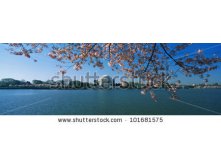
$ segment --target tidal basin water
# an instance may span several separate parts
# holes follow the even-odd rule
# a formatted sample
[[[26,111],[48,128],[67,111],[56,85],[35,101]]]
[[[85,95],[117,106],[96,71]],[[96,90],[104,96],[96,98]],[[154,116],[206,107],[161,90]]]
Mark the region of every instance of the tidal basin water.
[[[221,114],[221,89],[186,89],[178,90],[178,94],[179,100],[177,101],[171,100],[169,93],[163,90],[155,90],[158,100],[158,102],[154,102],[147,92],[147,95],[141,95],[140,90],[131,89],[124,90],[120,89],[106,90],[100,89],[92,90],[94,89],[82,90],[36,90],[14,89],[0,89],[0,115],[214,115]]]

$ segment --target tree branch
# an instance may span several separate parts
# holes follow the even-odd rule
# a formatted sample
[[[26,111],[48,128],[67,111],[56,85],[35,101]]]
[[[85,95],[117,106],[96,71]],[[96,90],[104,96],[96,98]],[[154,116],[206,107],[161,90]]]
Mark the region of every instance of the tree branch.
[[[91,50],[98,44],[96,43],[87,51],[86,55],[88,55]]]
[[[161,48],[163,49],[167,56],[169,56],[169,58],[171,58],[175,63],[177,65],[181,67],[186,70],[187,70],[185,66],[182,64],[176,61],[167,51],[163,45],[164,44],[160,44]]]
[[[153,49],[150,57],[147,65],[144,71],[145,72],[146,72],[149,66],[151,61],[152,61],[152,58],[154,54],[156,47],[156,42],[153,47]]]
[[[110,43],[108,47],[109,49],[109,58],[110,60],[110,55],[111,55],[110,51],[110,47],[111,45]]]

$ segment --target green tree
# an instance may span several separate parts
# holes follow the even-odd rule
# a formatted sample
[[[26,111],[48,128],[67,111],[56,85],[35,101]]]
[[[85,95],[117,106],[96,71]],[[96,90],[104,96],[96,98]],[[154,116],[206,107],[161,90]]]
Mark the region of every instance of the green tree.
[[[35,84],[44,84],[44,82],[40,80],[33,80],[32,83]]]

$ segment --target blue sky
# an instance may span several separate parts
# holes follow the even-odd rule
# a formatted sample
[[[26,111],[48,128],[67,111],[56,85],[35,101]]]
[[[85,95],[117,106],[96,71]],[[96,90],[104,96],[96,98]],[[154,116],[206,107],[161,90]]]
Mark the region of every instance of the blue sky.
[[[17,56],[9,53],[6,49],[8,45],[0,44],[0,79],[5,78],[12,78],[20,80],[25,79],[23,80],[31,81],[34,79],[46,80],[50,79],[57,74],[59,68],[55,66],[60,64],[55,60],[47,56],[47,51],[43,52],[44,53],[33,56],[39,61],[35,63],[32,59],[29,59],[23,56]],[[104,69],[95,68],[91,66],[85,65],[83,69],[79,71],[76,71],[72,68],[69,69],[67,75],[71,77],[76,76],[80,81],[80,76],[84,76],[89,71],[91,75],[95,72],[100,76],[106,74],[111,76],[122,75],[117,73],[116,71],[112,71],[106,61]],[[216,54],[221,56],[221,44],[210,43],[208,44],[194,44],[189,47],[183,52],[179,53],[176,57],[180,57],[186,53],[193,53],[200,49],[204,50],[204,53],[208,55]],[[216,82],[221,83],[221,63],[220,66],[216,71],[211,72],[211,77],[208,79],[211,84]],[[182,83],[186,84],[193,83],[203,83],[198,77],[194,77],[188,78],[179,73],[178,76]]]
[[[33,55],[33,58],[37,59],[38,62],[34,62],[33,59],[30,59],[23,56],[19,56],[11,54],[7,50],[8,46],[3,44],[0,44],[0,79],[5,78],[12,78],[20,80],[25,79],[23,80],[31,81],[35,79],[39,79],[45,81],[50,79],[54,76],[56,76],[58,71],[59,71],[59,67],[56,66],[61,64],[57,61],[49,57],[46,49],[42,54],[39,54]],[[104,63],[105,67],[104,69],[94,68],[93,66],[85,65],[83,69],[78,71],[77,71],[72,68],[69,69],[67,74],[66,75],[70,76],[72,79],[75,75],[77,78],[79,81],[81,76],[85,76],[87,72],[88,72],[93,75],[95,71],[99,77],[100,76],[107,74],[111,76],[113,76],[117,74],[116,70],[115,72],[111,70],[106,61],[105,65]]]

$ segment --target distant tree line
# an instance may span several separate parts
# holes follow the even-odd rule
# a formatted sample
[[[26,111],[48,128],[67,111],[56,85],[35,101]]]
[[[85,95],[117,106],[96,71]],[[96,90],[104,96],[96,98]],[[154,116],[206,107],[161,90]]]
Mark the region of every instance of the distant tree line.
[[[98,80],[94,80],[94,82],[92,83],[84,82],[76,80],[75,81],[69,80],[59,80],[55,82],[56,81],[49,80],[45,81],[39,80],[34,80],[31,82],[23,80],[18,80],[11,78],[5,78],[1,80],[0,81],[0,88],[21,88],[40,89],[78,89],[95,88],[99,88],[99,85]],[[115,88],[125,88],[130,89],[134,88],[139,89],[143,88],[145,85],[140,83],[128,82],[124,82],[127,83],[123,85],[120,83],[116,83],[114,81],[112,87]]]
[[[62,88],[72,88],[77,89],[89,87],[94,85],[92,84],[79,81],[72,81],[68,82],[60,80],[56,81],[57,82],[50,80],[45,81],[39,80],[33,80],[32,83],[28,81],[22,80],[18,80],[11,78],[5,78],[1,80],[0,81],[0,88],[33,88],[31,89],[37,88],[35,89],[41,88],[45,89]]]
[[[6,78],[1,80],[0,81],[0,87],[7,87],[19,85],[30,85],[32,84],[28,81],[21,80],[20,82],[20,80],[16,80],[11,78]]]
[[[79,89],[96,88],[100,88],[99,85],[98,81],[96,80],[95,79],[93,83],[84,82],[76,80],[75,81],[69,80],[59,80],[55,82],[56,81],[49,80],[45,81],[39,80],[34,80],[31,82],[23,80],[18,80],[10,78],[5,78],[1,80],[0,81],[0,88],[24,89],[28,88],[26,89]],[[113,82],[112,88],[116,88],[133,89],[141,89],[145,88],[145,84],[134,82],[128,82],[124,81],[123,83],[117,83]],[[179,88],[188,88],[205,87],[205,84],[194,84],[190,85],[180,85]],[[219,83],[213,83],[211,84],[206,85],[208,86],[212,86],[221,88],[221,84]]]

